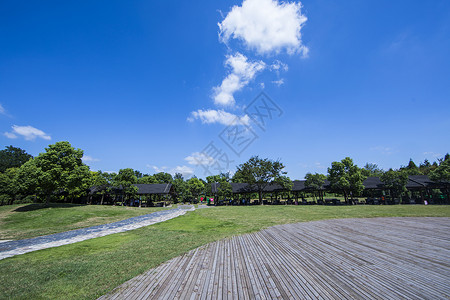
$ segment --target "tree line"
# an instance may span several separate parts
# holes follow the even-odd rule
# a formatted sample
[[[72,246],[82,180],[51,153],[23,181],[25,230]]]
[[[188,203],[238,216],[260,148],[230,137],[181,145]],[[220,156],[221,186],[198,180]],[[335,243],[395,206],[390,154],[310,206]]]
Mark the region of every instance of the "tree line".
[[[10,146],[0,151],[0,201],[2,205],[17,202],[79,202],[82,198],[84,202],[89,203],[91,187],[97,187],[102,200],[106,194],[116,194],[119,189],[123,201],[136,197],[137,187],[133,184],[155,184],[169,183],[173,185],[175,194],[172,200],[184,202],[196,199],[201,195],[212,195],[212,183],[219,183],[216,195],[222,199],[233,196],[230,183],[248,183],[255,188],[260,203],[262,203],[264,189],[271,184],[276,183],[288,192],[292,187],[292,182],[284,170],[285,166],[281,161],[254,156],[244,163],[239,165],[232,177],[229,172],[210,176],[204,179],[195,177],[185,179],[182,174],[177,173],[173,176],[168,173],[145,174],[130,168],[121,169],[116,173],[93,171],[82,161],[83,150],[74,148],[68,141],[62,141],[48,146],[44,152],[35,157],[16,147]],[[448,154],[443,158],[431,163],[427,160],[417,166],[411,159],[406,166],[385,171],[374,164],[367,164],[360,169],[349,157],[331,163],[327,175],[307,172],[305,186],[317,192],[319,197],[323,197],[322,187],[326,179],[330,182],[331,189],[342,194],[347,202],[349,198],[360,195],[364,189],[363,182],[369,176],[378,176],[392,195],[399,197],[406,192],[406,185],[409,175],[428,175],[431,180],[446,184],[448,193],[448,184],[450,180],[450,158]]]

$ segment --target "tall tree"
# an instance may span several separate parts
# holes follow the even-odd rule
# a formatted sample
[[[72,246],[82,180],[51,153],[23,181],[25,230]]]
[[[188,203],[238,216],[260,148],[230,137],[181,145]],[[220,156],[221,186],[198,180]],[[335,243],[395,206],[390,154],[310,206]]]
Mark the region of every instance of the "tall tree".
[[[340,162],[332,162],[331,168],[328,168],[328,179],[333,189],[342,191],[344,195],[345,201],[347,204],[351,204],[348,200],[348,195],[359,195],[364,189],[363,182],[366,178],[362,173],[360,168],[355,165],[350,157],[346,157]]]
[[[115,187],[120,188],[126,199],[128,200],[136,196],[138,189],[137,187],[133,185],[137,182],[137,178],[135,174],[133,169],[129,168],[125,168],[127,169],[121,169],[117,175],[114,180],[114,183]]]
[[[171,174],[165,172],[161,172],[153,175],[155,178],[157,182],[157,183],[161,184],[166,183],[172,183],[173,179]]]
[[[192,194],[195,199],[198,199],[198,197],[201,193],[205,191],[205,186],[203,182],[197,178],[195,177],[191,177],[187,182],[190,193]]]
[[[389,190],[390,192],[391,197],[400,197],[407,191],[406,186],[408,182],[408,172],[404,170],[399,170],[397,171],[390,169],[382,175],[380,179],[384,184],[385,188]]]
[[[312,189],[313,191],[318,193],[319,197],[323,200],[323,192],[322,194],[323,187],[326,177],[325,175],[317,173],[313,174],[308,172],[305,176],[306,181],[305,182],[305,187],[308,188]]]
[[[447,196],[447,201],[449,201],[450,203],[449,187],[450,189],[450,157],[447,155],[444,160],[441,160],[439,166],[434,170],[430,172],[429,177],[432,181],[439,183],[445,187],[445,189]]]
[[[405,167],[401,167],[400,170],[405,172],[409,175],[422,175],[422,173],[420,171],[419,167],[417,167],[417,166],[411,158],[407,166]]]
[[[220,173],[222,174],[208,176],[206,177],[207,183],[207,190],[209,194],[212,194],[212,185],[216,183],[218,183],[217,194],[218,198],[221,199],[232,196],[232,190],[230,182],[231,181],[230,174],[228,173]],[[215,203],[217,203],[219,199],[215,199]]]
[[[366,164],[361,170],[363,175],[367,177],[379,177],[383,174],[383,170],[380,168],[379,168],[377,164],[371,163],[366,163]]]
[[[253,156],[246,162],[238,166],[236,173],[239,173],[240,179],[255,187],[258,192],[259,200],[260,204],[263,205],[262,196],[263,192],[266,187],[271,184],[281,180],[281,176],[282,176],[288,172],[283,171],[284,165],[279,161],[274,161],[267,158],[262,159],[257,156]]]
[[[7,146],[5,150],[0,150],[0,172],[4,172],[9,168],[18,168],[33,157],[20,148],[15,147],[11,146]]]
[[[82,163],[83,150],[73,148],[69,142],[65,141],[61,141],[49,146],[45,148],[46,152],[40,154],[34,159],[37,167],[42,171],[38,180],[40,189],[47,195],[47,204],[53,192],[66,191],[70,193],[72,192],[77,193],[83,184],[83,177],[88,176],[89,168]]]

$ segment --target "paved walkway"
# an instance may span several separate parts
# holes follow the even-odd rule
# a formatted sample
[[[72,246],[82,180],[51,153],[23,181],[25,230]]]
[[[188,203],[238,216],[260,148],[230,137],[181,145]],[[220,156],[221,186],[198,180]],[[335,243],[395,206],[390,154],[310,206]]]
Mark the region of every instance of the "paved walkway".
[[[188,211],[196,210],[193,205],[181,205],[176,209],[164,210],[111,223],[85,228],[27,239],[12,241],[8,241],[0,243],[0,260],[9,257],[29,252],[73,243],[102,236],[131,230],[161,222],[183,215]]]
[[[450,218],[376,218],[372,219],[349,219],[331,220],[275,226],[259,232],[214,242],[171,260],[125,283],[99,299],[450,299]]]

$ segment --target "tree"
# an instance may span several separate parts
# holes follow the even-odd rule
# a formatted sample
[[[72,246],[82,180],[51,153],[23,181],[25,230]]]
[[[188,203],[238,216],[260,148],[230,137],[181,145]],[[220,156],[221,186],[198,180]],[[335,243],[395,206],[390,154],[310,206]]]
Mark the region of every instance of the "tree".
[[[198,199],[198,197],[203,191],[204,193],[205,186],[202,181],[195,177],[191,177],[187,182],[189,191],[195,199]]]
[[[228,173],[220,173],[222,174],[207,176],[207,178],[206,176],[208,193],[212,195],[212,184],[218,183],[217,194],[218,199],[214,199],[216,204],[220,198],[221,199],[228,197],[232,195],[232,190],[230,182],[231,181],[230,174]]]
[[[22,195],[35,195],[35,201],[37,197],[43,194],[43,191],[40,185],[40,180],[43,176],[41,168],[36,165],[36,159],[31,159],[23,164],[18,170],[16,174],[16,178],[15,182],[17,186],[17,192]]]
[[[154,176],[149,175],[145,175],[145,176],[139,178],[138,176],[137,181],[137,183],[142,184],[154,184],[158,183]]]
[[[114,186],[121,189],[126,199],[130,199],[134,197],[136,197],[138,189],[135,185],[132,185],[137,183],[137,178],[135,174],[133,169],[129,168],[125,168],[127,169],[121,169],[117,175],[114,180]]]
[[[26,151],[16,147],[11,146],[7,146],[6,149],[0,151],[0,172],[4,172],[9,168],[17,168],[19,167],[29,160],[33,158],[33,156],[25,152]]]
[[[7,200],[7,204],[12,204],[15,199],[16,198],[18,189],[17,190],[16,175],[18,171],[18,168],[9,168],[2,173],[0,173],[0,191],[1,203],[0,205],[3,205],[3,202],[5,198]]]
[[[281,176],[287,173],[283,171],[284,165],[279,161],[274,161],[267,158],[262,159],[257,156],[253,156],[246,162],[238,166],[237,171],[239,175],[239,180],[242,180],[255,187],[258,191],[259,201],[262,206],[263,203],[262,198],[262,194],[265,188],[269,185],[276,182],[281,180]]]
[[[407,166],[405,167],[401,167],[400,170],[405,172],[409,175],[422,175],[422,173],[420,171],[419,167],[414,163],[412,159],[411,158]]]
[[[391,197],[396,197],[394,196],[400,197],[407,191],[406,186],[408,182],[408,172],[404,170],[395,171],[395,170],[390,169],[382,175],[380,179],[384,184],[385,188],[389,190],[390,192]]]
[[[180,173],[176,173],[174,177],[173,184],[174,189],[177,199],[181,199],[182,202],[186,201],[191,198],[192,198],[192,195],[189,189],[188,185],[186,181],[184,181],[183,175]]]
[[[365,177],[379,177],[383,174],[383,170],[380,168],[379,168],[377,164],[371,163],[366,163],[366,165],[361,169],[362,173]]]
[[[449,189],[450,183],[450,157],[447,155],[445,159],[440,161],[440,163],[438,167],[434,170],[430,172],[429,177],[432,181],[439,183],[445,187],[446,192],[447,196],[447,200],[450,201]]]
[[[166,183],[172,183],[173,179],[171,174],[165,172],[161,172],[153,175],[157,182],[157,183],[161,184]]]
[[[323,200],[323,193],[321,193],[326,177],[325,175],[317,173],[313,174],[308,172],[305,176],[306,181],[305,182],[305,187],[308,188],[312,189],[313,191],[317,191],[322,200]]]
[[[69,142],[65,141],[61,141],[49,146],[45,148],[46,152],[40,154],[35,158],[34,158],[37,168],[40,169],[38,181],[39,187],[46,196],[47,196],[46,201],[48,203],[51,196],[54,192],[66,191],[74,195],[81,189],[84,181],[83,177],[87,176],[89,169],[82,161],[83,154],[83,150],[73,148]]]
[[[328,168],[328,179],[332,188],[343,192],[346,204],[350,204],[347,197],[350,195],[357,195],[361,193],[364,189],[363,181],[367,178],[362,174],[361,170],[355,165],[350,157],[346,157],[340,162],[332,162],[331,168]]]

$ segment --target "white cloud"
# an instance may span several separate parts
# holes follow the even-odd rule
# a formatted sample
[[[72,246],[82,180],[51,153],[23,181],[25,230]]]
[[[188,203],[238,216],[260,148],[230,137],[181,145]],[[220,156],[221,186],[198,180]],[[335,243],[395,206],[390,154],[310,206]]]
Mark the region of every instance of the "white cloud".
[[[3,106],[2,105],[1,103],[0,106],[0,114],[6,114],[6,112]]]
[[[87,155],[83,155],[82,160],[84,163],[91,162],[96,162],[100,160],[96,158],[94,158],[92,157]]]
[[[301,3],[292,2],[294,3],[279,2],[276,0],[244,0],[241,6],[234,6],[222,22],[218,24],[220,30],[219,34],[222,42],[227,43],[232,38],[240,40],[249,48],[254,49],[260,54],[265,54],[278,53],[284,49],[288,54],[301,53],[306,56],[309,49],[302,44],[301,35],[301,28],[307,20],[306,16],[301,14]]]
[[[227,126],[232,125],[249,125],[250,119],[248,115],[245,115],[241,117],[227,112],[223,110],[215,110],[209,109],[211,110],[198,110],[191,113],[191,117],[188,118],[188,121],[193,121],[196,119],[200,119],[203,124],[212,124],[217,123],[222,124]]]
[[[430,156],[434,158],[437,158],[442,156],[442,154],[438,153],[436,153],[431,151],[429,152],[424,152],[423,155],[428,156]]]
[[[165,172],[168,168],[169,167],[164,166],[160,167],[153,165],[147,164],[146,166],[151,169],[153,169],[155,173]]]
[[[214,158],[204,153],[199,152],[195,152],[185,158],[185,159],[189,164],[194,165],[212,165],[214,162]]]
[[[277,85],[279,87],[284,84],[284,79],[278,79],[280,80],[273,81],[271,82]]]
[[[257,73],[261,71],[266,67],[265,63],[261,61],[249,62],[246,56],[245,56],[240,53],[236,53],[235,55],[228,55],[225,64],[231,69],[231,73],[222,81],[221,85],[213,88],[214,92],[213,100],[216,105],[228,106],[232,106],[235,104],[234,93],[240,90],[250,82],[254,78]]]
[[[393,148],[382,146],[378,146],[370,148],[371,151],[375,151],[380,153],[384,155],[390,155],[394,153],[395,152]]]
[[[51,140],[51,136],[40,130],[31,126],[23,126],[13,125],[12,128],[12,132],[6,132],[3,134],[9,138],[16,138],[19,136],[17,135],[22,136],[27,140],[31,141],[36,139],[37,137],[41,138],[45,140]]]
[[[276,59],[272,65],[270,65],[270,69],[276,71],[280,71],[280,70],[284,71],[288,71],[288,65]]]
[[[4,135],[8,138],[12,139],[16,139],[18,136],[13,133],[9,132],[5,132]]]
[[[172,169],[171,172],[174,176],[175,173],[181,173],[185,179],[193,175],[194,174],[194,170],[192,168],[182,165],[184,166],[178,166]]]

